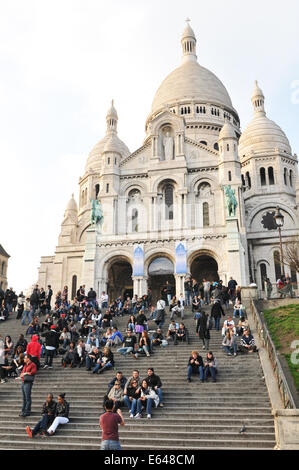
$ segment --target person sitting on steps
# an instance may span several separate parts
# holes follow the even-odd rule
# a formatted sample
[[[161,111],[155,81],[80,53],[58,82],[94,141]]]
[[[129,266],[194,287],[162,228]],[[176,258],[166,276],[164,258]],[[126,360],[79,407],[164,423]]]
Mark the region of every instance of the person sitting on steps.
[[[187,372],[187,378],[188,382],[191,382],[191,374],[195,374],[199,373],[201,382],[204,382],[203,366],[204,366],[202,357],[200,355],[198,351],[192,351],[191,356],[189,359],[188,363]]]

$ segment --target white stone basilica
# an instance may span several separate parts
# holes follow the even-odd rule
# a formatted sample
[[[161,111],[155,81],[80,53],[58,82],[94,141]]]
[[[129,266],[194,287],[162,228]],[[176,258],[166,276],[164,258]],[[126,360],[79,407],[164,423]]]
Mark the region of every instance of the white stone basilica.
[[[280,274],[280,266],[273,253],[280,250],[277,227],[271,227],[271,219],[278,204],[284,217],[283,241],[299,235],[299,188],[297,155],[293,155],[288,139],[280,127],[267,117],[264,106],[264,96],[256,81],[252,97],[253,119],[242,134],[239,117],[223,84],[214,74],[200,65],[197,60],[195,35],[188,21],[181,40],[183,54],[181,65],[168,75],[156,92],[150,113],[146,121],[146,135],[142,146],[132,153],[117,135],[118,116],[113,102],[107,114],[107,129],[105,137],[97,143],[88,156],[83,177],[79,181],[79,208],[73,196],[67,205],[55,254],[41,258],[38,284],[44,287],[51,283],[54,293],[68,285],[73,297],[79,285],[85,284],[87,291],[91,286],[100,294],[104,289],[111,297],[146,293],[148,286],[152,287],[155,297],[166,280],[176,287],[177,296],[183,291],[184,278],[190,274],[198,280],[221,278],[226,285],[232,275],[241,286],[254,282],[263,290],[262,276],[268,276],[274,283]],[[100,201],[103,213],[103,225],[91,225],[91,199]],[[236,210],[228,211],[225,193],[226,188],[232,189],[237,202]],[[296,281],[296,276],[286,265],[285,269]]]

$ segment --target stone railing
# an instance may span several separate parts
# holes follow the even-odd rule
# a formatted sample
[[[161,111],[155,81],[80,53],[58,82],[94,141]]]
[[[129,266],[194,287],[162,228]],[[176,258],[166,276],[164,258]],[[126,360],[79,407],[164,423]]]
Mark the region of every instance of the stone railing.
[[[251,309],[253,320],[255,324],[256,330],[262,343],[263,347],[267,350],[268,354],[270,360],[280,393],[284,408],[285,409],[296,409],[296,404],[293,396],[290,389],[283,370],[281,366],[279,358],[274,344],[268,329],[265,323],[262,319],[258,311],[257,304],[256,306],[257,301],[254,299],[252,299],[251,304]]]

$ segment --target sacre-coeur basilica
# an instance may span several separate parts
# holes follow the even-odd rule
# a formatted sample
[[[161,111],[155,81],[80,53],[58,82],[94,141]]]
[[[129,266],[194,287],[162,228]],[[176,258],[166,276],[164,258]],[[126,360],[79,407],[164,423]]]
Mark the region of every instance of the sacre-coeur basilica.
[[[152,288],[153,296],[157,297],[161,287],[167,280],[173,285],[177,296],[184,292],[184,280],[188,275],[196,279],[221,280],[226,285],[231,276],[243,287],[255,282],[260,290],[264,290],[262,279],[266,276],[274,283],[281,274],[275,253],[279,251],[279,239],[273,216],[278,205],[284,218],[283,241],[291,240],[299,235],[299,198],[298,161],[283,130],[267,116],[265,94],[260,87],[262,79],[254,84],[251,98],[253,115],[250,122],[241,133],[239,116],[225,87],[216,75],[202,66],[197,60],[195,35],[188,20],[181,39],[182,51],[182,63],[165,78],[155,94],[145,125],[145,137],[140,147],[132,153],[118,135],[118,115],[113,101],[106,115],[107,133],[91,150],[86,161],[84,173],[79,180],[78,204],[73,195],[66,207],[55,254],[41,257],[38,284],[45,287],[50,283],[55,293],[68,285],[73,297],[80,284],[94,288],[98,294],[105,290],[111,298],[146,294],[148,287]],[[100,223],[92,222],[92,208],[95,201],[102,214]],[[286,265],[285,270],[297,283],[296,274]],[[250,107],[250,89],[247,102]]]

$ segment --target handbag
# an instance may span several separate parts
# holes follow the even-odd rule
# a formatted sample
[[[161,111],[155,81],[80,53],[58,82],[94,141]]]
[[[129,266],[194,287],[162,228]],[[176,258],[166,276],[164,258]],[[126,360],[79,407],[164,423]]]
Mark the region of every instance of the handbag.
[[[23,378],[24,383],[33,383],[34,380],[34,376],[32,375],[24,375]]]

